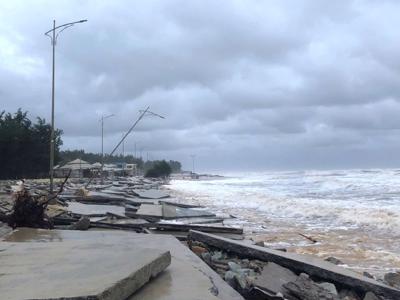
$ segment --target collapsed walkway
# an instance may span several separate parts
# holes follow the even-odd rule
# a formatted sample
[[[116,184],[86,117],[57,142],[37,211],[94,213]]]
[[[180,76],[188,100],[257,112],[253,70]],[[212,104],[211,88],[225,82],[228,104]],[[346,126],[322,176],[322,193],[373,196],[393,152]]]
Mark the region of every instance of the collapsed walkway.
[[[214,300],[243,299],[240,295],[221,279],[216,273],[191,251],[172,236],[141,234],[118,231],[89,231],[49,230],[22,228],[11,232],[0,244],[0,266],[1,271],[0,282],[1,298],[10,300],[33,299],[62,299],[67,298],[85,299],[89,296],[99,299],[157,300],[194,299]]]

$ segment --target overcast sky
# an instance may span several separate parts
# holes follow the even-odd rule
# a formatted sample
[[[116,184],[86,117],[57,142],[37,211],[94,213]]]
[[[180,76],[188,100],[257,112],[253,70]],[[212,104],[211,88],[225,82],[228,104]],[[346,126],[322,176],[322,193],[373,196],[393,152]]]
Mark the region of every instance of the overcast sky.
[[[60,33],[56,49],[56,126],[63,130],[64,149],[81,149],[100,153],[100,115],[116,114],[106,121],[105,149],[109,152],[138,116],[138,111],[150,106],[152,111],[165,116],[165,120],[148,117],[141,122],[125,144],[125,151],[133,153],[135,141],[143,157],[175,159],[182,161],[187,169],[191,168],[191,154],[196,155],[196,170],[241,170],[400,167],[400,1],[373,0],[369,1],[248,1],[148,1],[0,1],[0,110],[15,112],[19,107],[30,112],[31,117],[40,116],[50,120],[51,100],[51,44],[44,32],[51,28],[53,18],[60,24],[87,18],[87,23],[79,24]]]

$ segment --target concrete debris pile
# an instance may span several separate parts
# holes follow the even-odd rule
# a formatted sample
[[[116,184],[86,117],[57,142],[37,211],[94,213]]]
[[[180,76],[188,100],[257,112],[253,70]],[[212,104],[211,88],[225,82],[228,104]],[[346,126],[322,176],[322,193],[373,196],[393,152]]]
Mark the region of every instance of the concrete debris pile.
[[[237,239],[243,239],[243,229],[224,226],[225,217],[218,216],[202,207],[179,203],[179,199],[170,198],[169,193],[159,188],[164,182],[160,180],[152,180],[138,177],[122,178],[112,181],[106,181],[105,185],[98,182],[87,182],[83,180],[72,179],[59,185],[63,191],[57,194],[52,203],[47,203],[44,208],[43,219],[49,221],[48,226],[44,224],[21,224],[21,226],[46,228],[87,230],[93,228],[127,230],[142,233],[152,233],[171,234],[181,240],[186,240],[188,232],[192,229],[210,232]],[[16,203],[9,195],[13,193],[14,185],[10,182],[2,187],[4,197],[0,197],[0,213],[6,214],[8,206],[12,207]],[[47,186],[35,181],[25,181],[26,191],[34,195],[47,195]]]
[[[113,299],[117,300],[178,299],[231,299],[344,300],[400,300],[400,273],[388,273],[382,281],[377,280],[367,273],[359,274],[338,266],[342,263],[333,257],[323,260],[318,258],[287,253],[285,249],[271,249],[243,240],[243,228],[225,226],[231,216],[217,215],[204,207],[183,203],[179,199],[173,198],[162,187],[164,182],[136,177],[108,181],[104,184],[75,179],[58,183],[58,193],[49,197],[46,184],[39,181],[25,181],[22,188],[14,182],[0,182],[0,214],[15,230],[0,222],[0,288],[3,299]],[[53,230],[35,229],[31,227],[48,228]]]
[[[332,263],[317,258],[288,253],[248,244],[197,231],[190,231],[188,243],[190,248],[234,288],[247,299],[277,299],[300,300],[316,300],[320,299],[333,300],[371,300],[400,299],[400,290],[398,285],[400,281],[400,273],[388,273],[385,277],[385,282],[380,282],[371,278],[340,267]]]

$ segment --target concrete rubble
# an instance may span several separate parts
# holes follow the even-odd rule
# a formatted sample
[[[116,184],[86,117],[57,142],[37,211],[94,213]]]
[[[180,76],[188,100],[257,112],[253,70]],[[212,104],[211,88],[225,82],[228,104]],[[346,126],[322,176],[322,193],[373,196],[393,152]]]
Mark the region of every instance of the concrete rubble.
[[[394,282],[383,283],[315,257],[294,254],[249,244],[198,231],[191,231],[189,235],[189,245],[192,249],[196,253],[231,285],[236,289],[247,299],[272,299],[307,300],[328,299],[332,300],[341,299],[351,300],[384,299],[400,299],[400,289],[395,288]],[[386,276],[386,280],[397,278],[394,273]]]
[[[10,300],[33,299],[59,299],[72,298],[77,300],[84,299],[126,299],[151,279],[156,276],[171,264],[171,256],[169,251],[144,248],[137,244],[113,245],[104,241],[95,243],[82,240],[78,241],[43,243],[29,243],[22,242],[18,243],[2,242],[0,246],[0,266],[1,271],[0,282],[1,298]]]
[[[72,255],[68,254],[69,250],[68,245],[74,245],[82,251],[91,251],[97,248],[100,255],[104,250],[103,258],[106,262],[108,270],[104,271],[99,270],[96,263],[87,256],[78,255],[81,262],[92,262],[82,267],[79,272],[83,269],[83,276],[92,274],[101,278],[108,278],[109,272],[113,271],[118,274],[122,264],[125,270],[131,265],[135,266],[135,262],[142,261],[142,253],[170,253],[170,265],[162,272],[128,298],[119,297],[114,299],[128,299],[132,300],[141,299],[161,299],[165,300],[184,299],[226,300],[231,299],[238,300],[243,299],[238,293],[227,284],[197,256],[173,237],[165,235],[153,235],[119,231],[88,231],[84,232],[68,230],[49,230],[22,228],[16,230],[7,236],[0,244],[4,247],[9,247],[20,244],[29,245],[31,249],[39,247],[45,248],[49,247],[49,252],[44,251],[40,254],[45,257],[61,244],[66,244],[65,256],[68,260],[59,259],[58,264],[58,276],[65,289],[75,290],[74,285],[70,285],[63,277],[63,272],[73,272],[68,263]],[[37,270],[31,269],[28,263],[26,269],[32,271],[24,276],[35,276]],[[1,275],[0,280],[0,287],[3,287]],[[124,256],[120,256],[119,251],[123,251]],[[13,285],[8,285],[8,289],[13,289]],[[81,277],[77,275],[77,280]]]
[[[133,177],[108,180],[103,184],[74,179],[67,182],[62,192],[46,208],[45,215],[53,229],[12,228],[0,223],[0,273],[1,299],[127,299],[132,300],[141,299],[240,299],[337,300],[377,300],[400,299],[400,272],[391,272],[378,282],[371,274],[358,274],[342,267],[343,263],[332,256],[325,261],[314,257],[286,253],[284,249],[275,250],[241,241],[244,229],[225,225],[229,222],[229,217],[215,214],[204,207],[183,203],[178,199],[169,197],[168,191],[162,188],[163,181]],[[13,204],[10,195],[15,188],[14,182],[0,182],[0,216],[12,212]],[[33,181],[26,181],[25,186],[32,195],[46,195],[47,185]]]

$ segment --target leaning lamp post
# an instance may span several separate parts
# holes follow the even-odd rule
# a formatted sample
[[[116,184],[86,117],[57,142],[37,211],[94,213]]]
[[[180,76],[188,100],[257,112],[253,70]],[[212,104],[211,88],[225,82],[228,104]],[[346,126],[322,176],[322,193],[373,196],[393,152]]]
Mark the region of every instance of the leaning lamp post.
[[[54,19],[53,24],[53,28],[44,34],[51,39],[52,51],[52,97],[51,120],[51,125],[50,148],[50,189],[50,194],[54,193],[53,192],[54,165],[54,148],[55,144],[54,137],[54,121],[55,87],[55,48],[57,41],[57,39],[61,32],[70,27],[76,24],[81,23],[87,22],[87,20],[81,20],[64,24],[62,25],[56,26],[56,22]]]

